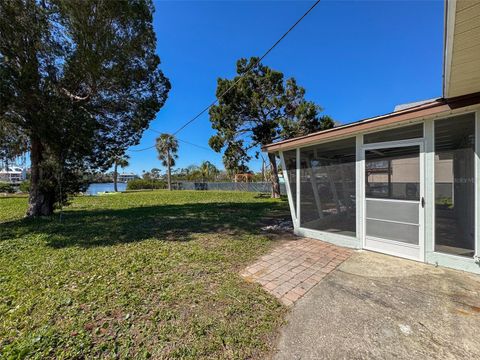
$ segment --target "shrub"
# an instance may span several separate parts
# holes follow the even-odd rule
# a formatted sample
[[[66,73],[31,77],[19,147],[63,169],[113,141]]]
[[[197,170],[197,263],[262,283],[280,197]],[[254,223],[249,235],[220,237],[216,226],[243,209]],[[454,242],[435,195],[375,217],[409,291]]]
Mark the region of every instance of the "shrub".
[[[13,193],[15,192],[15,188],[14,188],[13,184],[12,184],[5,182],[0,182],[0,193]]]
[[[19,190],[23,193],[28,193],[30,189],[30,181],[28,180],[24,180],[19,186]]]
[[[436,205],[439,205],[450,209],[454,207],[453,206],[452,198],[444,197],[445,198],[441,198],[437,200],[436,201]]]
[[[151,189],[164,189],[167,187],[165,181],[159,180],[136,179],[134,180],[128,181],[127,186],[127,190],[132,190]]]

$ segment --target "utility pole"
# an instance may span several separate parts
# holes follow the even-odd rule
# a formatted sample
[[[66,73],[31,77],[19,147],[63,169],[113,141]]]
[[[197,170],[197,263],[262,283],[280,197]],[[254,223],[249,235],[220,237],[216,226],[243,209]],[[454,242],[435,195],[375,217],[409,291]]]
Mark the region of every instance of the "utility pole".
[[[266,182],[265,166],[265,160],[262,155],[262,181],[265,182]]]

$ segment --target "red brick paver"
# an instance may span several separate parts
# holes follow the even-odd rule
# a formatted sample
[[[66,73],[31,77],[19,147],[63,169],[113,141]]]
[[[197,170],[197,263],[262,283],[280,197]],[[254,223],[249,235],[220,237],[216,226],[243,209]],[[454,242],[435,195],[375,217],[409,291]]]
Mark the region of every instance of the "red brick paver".
[[[258,282],[264,289],[278,298],[287,306],[292,305],[328,274],[349,257],[352,253],[351,249],[339,247],[322,241],[305,238],[290,241],[274,249],[271,253],[264,256],[255,263],[246,268],[241,275],[250,281]]]

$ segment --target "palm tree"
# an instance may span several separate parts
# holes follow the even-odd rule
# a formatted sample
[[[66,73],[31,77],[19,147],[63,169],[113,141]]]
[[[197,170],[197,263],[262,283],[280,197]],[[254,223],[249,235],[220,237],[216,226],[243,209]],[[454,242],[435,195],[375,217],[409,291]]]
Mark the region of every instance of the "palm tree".
[[[178,157],[177,153],[178,151],[178,142],[172,134],[162,133],[156,140],[156,148],[158,152],[158,157],[162,162],[163,166],[167,167],[167,172],[168,190],[171,190],[171,167],[175,165],[175,161]]]
[[[114,169],[113,173],[114,187],[114,191],[116,192],[118,191],[117,187],[118,169],[119,166],[123,169],[129,166],[129,156],[125,154],[122,155],[114,157]]]
[[[160,178],[161,170],[157,168],[152,168],[150,172],[152,176],[152,178],[157,179],[159,179]]]
[[[212,176],[214,180],[215,176],[219,173],[218,169],[209,161],[203,161],[200,165],[199,169],[200,171],[202,176],[202,180],[205,181],[205,179],[210,180]]]

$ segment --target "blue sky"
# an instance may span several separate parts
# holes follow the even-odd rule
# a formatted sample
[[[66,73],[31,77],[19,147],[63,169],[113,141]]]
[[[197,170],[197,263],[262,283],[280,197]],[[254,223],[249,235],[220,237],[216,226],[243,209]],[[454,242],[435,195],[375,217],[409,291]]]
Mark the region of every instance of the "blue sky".
[[[264,60],[265,64],[284,73],[286,77],[294,77],[307,90],[306,97],[324,107],[324,112],[342,124],[392,111],[395,104],[442,96],[443,1],[332,1],[324,0]],[[151,124],[151,128],[163,132],[173,132],[215,99],[217,77],[234,77],[236,60],[241,57],[259,56],[275,42],[314,2],[305,1],[155,1],[154,25],[158,40],[158,53],[162,62],[162,69],[173,85],[165,105]],[[213,134],[207,114],[204,115],[178,134],[179,139],[207,148],[203,149],[181,142],[177,166],[182,168],[208,159],[223,168],[221,155],[208,150],[208,138]],[[126,170],[138,173],[160,166],[155,149],[141,152],[129,152],[132,165]],[[139,145],[130,149],[142,149],[153,145],[157,134],[146,130]],[[261,162],[252,160],[251,169],[258,170]]]

